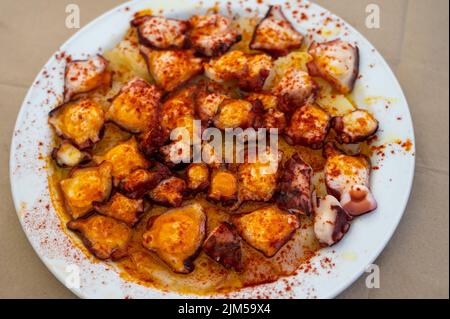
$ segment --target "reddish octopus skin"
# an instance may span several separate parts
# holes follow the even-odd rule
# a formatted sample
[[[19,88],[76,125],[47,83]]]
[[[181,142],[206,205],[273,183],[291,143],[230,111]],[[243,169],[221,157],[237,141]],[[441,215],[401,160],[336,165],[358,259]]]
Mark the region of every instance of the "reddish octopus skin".
[[[290,212],[310,215],[313,211],[313,186],[311,181],[313,170],[309,165],[302,160],[300,156],[296,153],[285,163],[282,171],[278,186],[278,191],[276,197],[277,202],[280,207]]]
[[[66,65],[64,73],[64,85],[63,102],[69,102],[74,97],[79,94],[87,93],[102,86],[110,86],[112,83],[112,73],[107,70],[107,68],[109,63],[102,55],[98,54],[90,59],[82,60],[73,60]],[[78,85],[78,88],[71,88],[71,83],[79,80],[84,81],[85,88],[79,88],[83,85]],[[96,68],[92,71],[95,73],[88,78],[89,67]],[[70,74],[76,66],[80,66],[77,74]],[[87,78],[84,79],[80,78],[83,76]],[[99,65],[94,65],[96,63]]]
[[[287,55],[291,49],[299,49],[303,41],[303,37],[291,24],[282,11],[281,6],[277,5],[270,5],[265,17],[255,27],[249,47],[254,50],[260,50],[265,51],[270,54],[277,57]],[[272,44],[264,43],[264,37],[273,38],[269,35],[264,35],[263,29],[266,27],[275,33],[278,32],[269,26],[264,26],[267,24],[273,22],[276,26],[284,29],[284,35],[291,32],[290,39],[276,39],[277,44]],[[258,41],[258,37],[262,37],[263,39]]]
[[[346,212],[335,197],[328,195],[327,196],[314,202],[314,232],[321,245],[325,247],[334,245],[340,241],[349,230],[351,217]]]
[[[154,167],[150,170],[142,169],[138,169],[134,171],[129,175],[120,181],[118,188],[120,192],[130,198],[135,199],[142,198],[149,191],[157,186],[162,180],[171,176],[172,175],[170,171],[167,167],[160,163],[156,163]]]
[[[349,144],[362,142],[368,139],[374,135],[377,131],[379,127],[378,121],[369,113],[365,110],[356,110],[343,116],[338,116],[333,118],[332,125],[334,129],[337,134],[336,139],[341,144]],[[358,116],[354,128],[346,123],[353,116]],[[359,128],[360,132],[357,131]]]
[[[242,254],[241,239],[235,226],[228,222],[222,222],[210,233],[203,244],[203,249],[207,255],[217,262],[221,264],[226,268],[235,270],[239,272],[242,270]]]
[[[186,33],[189,27],[186,21],[175,19],[169,19],[162,17],[146,15],[138,17],[131,21],[131,25],[136,28],[138,35],[139,42],[144,45],[151,48],[160,50],[175,49],[182,49],[186,43]],[[157,39],[152,39],[144,34],[146,23],[150,23],[152,22],[156,24],[160,23],[161,25],[166,24],[164,28],[158,30],[154,35]],[[158,41],[162,42],[166,40],[170,42],[170,39],[164,39],[164,35],[175,37],[177,39],[172,39],[171,43],[163,43],[157,44]]]
[[[311,76],[317,76],[323,78],[332,84],[337,91],[343,94],[348,94],[353,90],[355,82],[359,73],[359,62],[360,60],[358,47],[339,39],[336,39],[332,41],[321,43],[313,42],[308,51],[314,60],[307,64],[308,69]],[[353,65],[340,65],[339,67],[343,66],[346,72],[344,79],[337,78],[336,75],[330,74],[325,68],[328,66],[326,62],[319,62],[318,59],[324,58],[336,60],[338,59],[330,54],[340,52],[344,52],[348,50],[349,56],[341,58],[342,60],[337,62],[347,63],[353,58]],[[331,51],[324,54],[320,54],[319,50],[329,50]],[[332,67],[336,70],[336,65]]]
[[[242,40],[242,36],[238,32],[230,27],[231,23],[230,19],[218,14],[212,14],[214,15],[200,16],[194,16],[190,18],[188,22],[190,27],[190,30],[188,36],[188,45],[200,54],[209,57],[216,57],[222,55],[230,49],[232,45]],[[208,39],[208,46],[203,43],[202,39]]]

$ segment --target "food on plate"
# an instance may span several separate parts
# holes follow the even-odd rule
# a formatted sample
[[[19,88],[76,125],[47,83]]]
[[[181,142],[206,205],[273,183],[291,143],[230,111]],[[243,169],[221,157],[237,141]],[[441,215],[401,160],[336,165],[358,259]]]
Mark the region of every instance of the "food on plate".
[[[97,55],[93,57],[85,60],[77,60],[69,62],[66,66],[64,74],[64,101],[67,102],[77,95],[82,93],[86,93],[102,86],[107,86],[111,84],[112,73],[107,69],[108,65],[108,61],[101,55]]]
[[[153,189],[149,192],[149,196],[151,200],[159,204],[168,206],[177,207],[181,205],[183,198],[183,194],[186,189],[186,183],[183,179],[173,176],[163,180]]]
[[[216,59],[212,59],[204,65],[205,71],[205,75],[212,80],[219,83],[223,83],[232,81],[237,82],[238,87],[245,91],[260,91],[262,88],[267,77],[268,77],[273,64],[271,57],[265,54],[250,54],[239,51],[231,51],[224,55]]]
[[[112,189],[112,164],[105,162],[96,167],[76,168],[71,171],[68,178],[61,180],[60,185],[66,207],[68,212],[72,218],[76,219],[85,215],[93,209],[94,202],[102,202],[108,198]]]
[[[294,154],[282,167],[281,172],[276,199],[280,207],[294,213],[306,214],[309,215],[313,213],[314,189],[312,182],[313,170],[298,154]]]
[[[303,41],[303,37],[291,24],[282,11],[281,6],[276,5],[274,6],[269,6],[269,9],[266,15],[259,23],[254,30],[253,37],[250,44],[250,48],[256,50],[262,50],[274,55],[279,56],[286,55],[291,50],[300,48]]]
[[[333,118],[333,127],[337,134],[337,139],[340,143],[344,143],[348,144],[361,142],[366,140],[375,134],[378,129],[378,122],[368,111],[364,110],[356,110],[342,116],[338,116]]]
[[[350,222],[351,218],[343,208],[338,200],[331,195],[327,195],[326,197],[318,200],[318,205],[314,201],[315,206],[314,219],[314,232],[321,245],[326,246],[331,246],[339,242],[348,231],[350,227]]]
[[[231,268],[239,272],[242,268],[242,250],[241,239],[234,225],[228,222],[222,222],[208,235],[203,245],[203,249],[207,255],[217,262],[223,265],[227,268]]]
[[[356,80],[359,73],[359,51],[357,47],[345,41],[338,39],[332,41],[321,43],[313,42],[308,51],[313,58],[313,61],[309,62],[308,65],[309,73],[313,76],[319,76],[330,82],[338,92],[345,94],[350,93],[353,89]]]
[[[186,33],[188,29],[188,23],[185,21],[174,19],[168,19],[163,17],[146,15],[138,17],[131,21],[132,26],[136,27],[140,43],[148,47],[162,50],[171,49],[180,49],[184,47],[186,39]]]
[[[135,199],[141,198],[147,193],[154,188],[163,180],[170,177],[171,173],[169,169],[162,164],[156,162],[156,165],[150,169],[146,169],[140,168],[135,170],[128,175],[119,182],[118,188],[123,194],[130,198]]]
[[[158,121],[160,109],[160,101],[162,93],[156,86],[148,84],[144,79],[135,78],[129,82],[123,87],[118,95],[114,99],[106,114],[106,118],[123,128],[133,133],[140,133],[146,130],[152,123],[156,123]]]
[[[132,227],[137,223],[140,217],[144,211],[144,203],[142,199],[132,199],[125,196],[117,192],[113,195],[111,197],[109,201],[105,203],[94,202],[93,205],[95,211],[102,215],[108,216],[123,222]]]
[[[202,59],[195,56],[193,50],[152,50],[141,45],[140,51],[146,61],[149,72],[158,86],[165,91],[172,91],[202,72],[203,68]]]
[[[320,107],[314,104],[307,104],[296,110],[293,114],[285,131],[286,138],[288,143],[301,145],[310,147],[314,149],[318,149],[322,148],[330,128],[331,124],[331,116],[324,110]]]
[[[300,226],[300,224],[296,216],[282,210],[275,206],[268,206],[247,214],[239,215],[232,215],[232,221],[234,225],[236,225],[238,232],[247,243],[256,249],[260,251],[267,257],[272,257],[291,239],[295,232]]]
[[[192,204],[168,211],[162,215],[156,216],[150,219],[147,226],[147,230],[143,235],[143,243],[144,247],[156,253],[161,260],[162,260],[177,273],[188,273],[194,271],[194,266],[192,262],[198,254],[201,248],[205,235],[206,216],[201,205],[197,204]]]
[[[274,281],[297,272],[320,248],[337,244],[348,231],[353,218],[374,210],[378,206],[370,187],[371,166],[366,146],[377,131],[379,123],[370,110],[360,109],[349,94],[358,78],[359,58],[357,45],[338,39],[322,43],[313,42],[309,48],[302,44],[316,39],[304,39],[297,24],[277,5],[270,7],[264,18],[230,17],[215,12],[177,19],[156,15],[147,11],[136,13],[125,36],[114,49],[89,59],[67,63],[63,102],[50,112],[48,122],[55,133],[51,164],[55,193],[53,197],[61,201],[61,214],[69,229],[77,233],[90,252],[99,259],[112,260],[124,277],[142,284],[170,291],[213,294]],[[346,151],[339,150],[333,142],[339,143]],[[350,153],[350,148],[363,153]],[[231,131],[232,144],[227,140]]]
[[[53,149],[52,153],[52,157],[59,166],[64,167],[73,167],[90,161],[92,157],[90,153],[86,151],[82,151],[77,148],[71,143],[65,139],[58,148]]]
[[[232,28],[230,19],[218,14],[213,14],[211,15],[200,16],[198,15],[192,16],[189,20],[190,29],[188,36],[190,46],[197,52],[209,57],[221,55],[228,51],[233,44],[241,40],[241,36],[237,31]]]
[[[72,102],[65,103],[52,110],[49,114],[48,122],[54,129],[57,135],[64,139],[68,139],[80,149],[85,149],[90,147],[100,140],[101,135],[104,124],[104,112],[101,106],[93,100],[89,99],[83,99]]]
[[[112,218],[99,215],[95,215],[84,219],[79,219],[68,222],[67,226],[69,229],[80,233],[83,241],[88,249],[99,259],[111,259],[116,260],[125,257],[127,254],[127,247],[132,234],[131,229],[123,223]]]
[[[367,156],[359,154],[357,155],[348,155],[339,149],[332,143],[328,143],[325,147],[324,151],[327,158],[324,170],[325,176],[325,181],[328,193],[340,200],[342,206],[350,216],[357,216],[368,213],[376,209],[377,205],[376,201],[370,189],[370,177],[371,165],[370,160]]]

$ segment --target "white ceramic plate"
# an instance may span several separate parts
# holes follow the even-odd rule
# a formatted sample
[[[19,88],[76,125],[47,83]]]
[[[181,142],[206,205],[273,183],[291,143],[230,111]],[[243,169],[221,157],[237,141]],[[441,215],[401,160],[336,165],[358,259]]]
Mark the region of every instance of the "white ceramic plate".
[[[12,139],[10,163],[10,175],[12,192],[17,212],[25,233],[36,252],[54,275],[78,296],[85,298],[178,298],[195,297],[160,291],[129,282],[121,278],[112,265],[93,261],[77,248],[64,230],[51,203],[47,179],[48,175],[46,159],[51,150],[51,131],[47,123],[48,112],[56,106],[62,94],[65,57],[69,54],[74,58],[81,58],[111,48],[120,41],[134,12],[150,7],[156,14],[163,8],[162,14],[171,17],[186,18],[195,13],[203,13],[215,5],[215,1],[175,0],[144,0],[126,3],[97,18],[70,38],[46,64],[29,90],[20,110]],[[271,0],[272,4],[282,4],[285,13],[302,34],[312,34],[315,39],[321,41],[338,37],[358,44],[361,54],[361,78],[357,81],[354,98],[361,108],[368,108],[380,122],[380,128],[378,144],[384,145],[383,155],[372,156],[372,165],[380,167],[372,173],[372,188],[379,205],[376,212],[356,219],[344,240],[330,249],[325,249],[311,261],[312,271],[301,271],[296,275],[276,282],[242,290],[225,297],[247,298],[262,296],[273,298],[332,298],[341,292],[358,278],[380,253],[390,239],[402,216],[410,193],[414,169],[414,137],[412,123],[407,103],[397,80],[382,57],[365,38],[344,21],[318,6],[305,1],[291,1],[289,7],[284,6],[285,1]],[[268,0],[261,4],[256,1],[233,1],[234,5],[227,7],[225,3],[217,5],[223,14],[228,14],[231,7],[233,13],[245,16],[265,13]],[[73,268],[69,265],[76,265],[80,271],[80,286],[73,288]],[[413,143],[411,149],[401,145],[397,141]],[[323,31],[319,37],[317,30]]]

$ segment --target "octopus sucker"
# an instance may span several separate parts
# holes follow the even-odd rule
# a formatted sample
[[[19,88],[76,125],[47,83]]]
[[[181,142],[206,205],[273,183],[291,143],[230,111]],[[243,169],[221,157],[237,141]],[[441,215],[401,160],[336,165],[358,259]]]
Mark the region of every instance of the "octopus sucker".
[[[340,241],[349,230],[351,217],[346,212],[336,198],[328,194],[326,197],[314,202],[314,233],[322,246],[331,246]]]
[[[340,203],[344,209],[350,216],[355,217],[372,212],[377,208],[377,203],[371,191],[367,186],[363,185],[352,185],[344,190],[342,194]]]
[[[308,50],[309,54],[313,57],[313,61],[309,62],[307,65],[310,75],[321,77],[331,83],[338,92],[345,94],[352,92],[354,85],[359,73],[359,51],[358,47],[339,39],[322,43],[313,42]]]
[[[102,86],[110,86],[112,81],[112,73],[107,70],[108,62],[102,55],[95,55],[94,57],[84,60],[74,60],[68,63],[65,68],[64,87],[64,102],[68,102],[74,97],[79,94],[86,93]]]
[[[289,50],[301,48],[304,36],[297,31],[286,17],[282,11],[281,6],[277,5],[271,6],[265,16],[255,28],[250,45],[250,49],[257,50],[263,50],[275,56],[283,56],[289,53]]]
[[[163,50],[172,49],[180,49],[184,47],[187,38],[186,34],[189,27],[188,23],[186,21],[175,19],[170,19],[162,17],[145,15],[138,17],[131,21],[131,25],[137,29],[138,37],[140,43],[151,48]]]
[[[327,143],[324,152],[327,158],[324,170],[325,176],[325,181],[328,193],[334,196],[341,202],[342,206],[350,216],[358,216],[372,211],[377,208],[377,204],[370,189],[370,176],[371,166],[370,161],[365,155],[348,155],[334,146],[332,143]]]

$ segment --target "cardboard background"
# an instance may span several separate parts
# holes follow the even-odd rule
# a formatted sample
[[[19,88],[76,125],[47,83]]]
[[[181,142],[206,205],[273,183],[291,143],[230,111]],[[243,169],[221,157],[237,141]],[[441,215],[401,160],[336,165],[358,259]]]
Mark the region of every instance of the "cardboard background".
[[[391,242],[376,261],[381,271],[381,289],[366,289],[364,275],[340,296],[340,298],[449,298],[449,165],[449,41],[449,2],[445,0],[318,0],[317,2],[343,18],[365,35],[384,56],[398,77],[410,105],[416,134],[416,172],[413,190],[405,215]],[[0,210],[0,298],[72,298],[76,297],[53,277],[32,249],[21,228],[11,199],[8,167],[10,141],[17,113],[25,95],[34,78],[48,59],[68,37],[76,31],[65,28],[66,4],[73,3],[80,5],[82,26],[104,12],[123,2],[118,0],[0,0],[0,15],[0,178],[1,201]],[[381,8],[381,29],[370,30],[365,27],[365,9],[368,3],[378,3]]]

